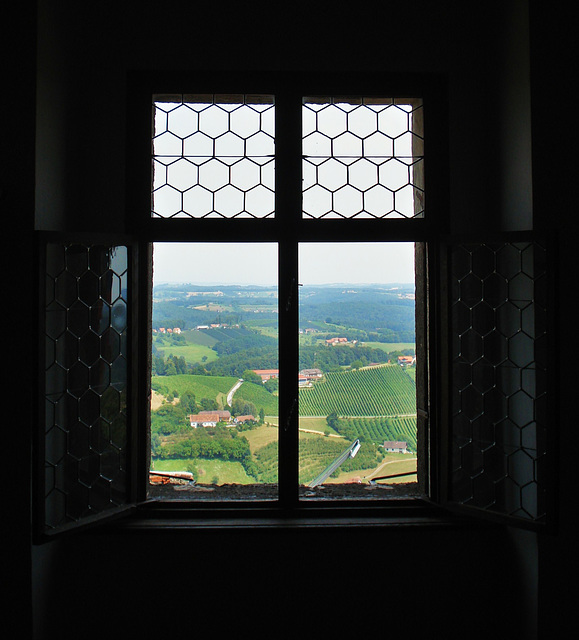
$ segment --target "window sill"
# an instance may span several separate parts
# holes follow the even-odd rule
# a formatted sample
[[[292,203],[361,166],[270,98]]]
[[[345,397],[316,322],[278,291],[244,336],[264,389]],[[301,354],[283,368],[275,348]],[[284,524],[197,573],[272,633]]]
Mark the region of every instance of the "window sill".
[[[110,526],[120,532],[215,530],[240,530],[329,529],[361,529],[413,527],[427,528],[470,527],[490,526],[489,524],[451,514],[440,507],[422,499],[388,501],[379,505],[343,503],[337,504],[305,504],[292,509],[284,509],[274,504],[250,505],[244,504],[234,505],[189,505],[161,502],[147,502],[138,507],[127,517]]]

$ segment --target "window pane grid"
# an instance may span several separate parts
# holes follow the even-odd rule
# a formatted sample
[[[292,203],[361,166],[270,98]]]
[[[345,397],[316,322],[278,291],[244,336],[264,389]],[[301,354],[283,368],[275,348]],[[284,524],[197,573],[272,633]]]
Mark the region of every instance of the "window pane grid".
[[[396,219],[424,218],[424,150],[422,124],[422,101],[417,99],[369,98],[305,97],[303,101],[303,166],[303,218]]]
[[[179,94],[153,97],[152,178],[151,216],[163,218],[265,218],[274,217],[274,96],[215,94],[207,95]]]

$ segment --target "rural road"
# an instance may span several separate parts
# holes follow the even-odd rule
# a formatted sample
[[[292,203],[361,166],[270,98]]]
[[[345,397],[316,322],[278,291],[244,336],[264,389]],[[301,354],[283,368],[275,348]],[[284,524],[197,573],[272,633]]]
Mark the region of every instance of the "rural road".
[[[228,393],[227,398],[227,402],[228,406],[232,406],[232,402],[233,396],[237,390],[241,385],[244,381],[240,378],[233,387],[232,387]]]

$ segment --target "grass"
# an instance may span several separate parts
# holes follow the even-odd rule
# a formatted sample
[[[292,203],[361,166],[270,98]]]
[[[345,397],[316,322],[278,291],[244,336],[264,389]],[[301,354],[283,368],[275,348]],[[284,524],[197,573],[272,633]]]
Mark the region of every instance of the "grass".
[[[278,428],[273,426],[263,425],[247,431],[243,431],[241,435],[247,439],[249,443],[251,452],[253,454],[259,449],[270,443],[278,440]]]
[[[266,415],[274,415],[278,413],[278,397],[273,395],[266,390],[262,385],[250,382],[244,382],[236,392],[234,397],[242,398],[247,401],[254,403],[258,412],[262,407]]]
[[[299,429],[302,429],[310,431],[316,431],[322,434],[328,432],[332,434],[337,435],[336,431],[328,426],[325,417],[299,417]],[[277,426],[279,424],[279,420],[277,416],[266,416],[265,421]],[[300,432],[300,438],[305,436],[308,432]],[[319,437],[315,434],[311,434],[315,437]]]
[[[190,364],[201,363],[208,363],[217,360],[219,356],[213,349],[205,345],[189,343],[185,345],[177,345],[161,346],[157,345],[157,349],[160,355],[167,356],[172,355],[179,358],[182,357]]]
[[[361,344],[365,347],[368,347],[382,350],[388,353],[396,351],[401,351],[409,349],[415,350],[415,343],[394,343],[372,342],[364,342]]]
[[[216,399],[219,394],[227,394],[230,389],[234,386],[238,379],[232,376],[211,376],[180,374],[171,376],[153,376],[152,381],[153,385],[158,384],[167,388],[171,391],[177,391],[180,397],[184,392],[193,393],[197,400],[204,398]]]
[[[237,462],[224,461],[217,459],[210,460],[200,459],[193,461],[186,459],[174,459],[170,460],[156,460],[153,468],[157,471],[187,471],[189,466],[192,464],[196,467],[197,471],[198,482],[205,484],[212,484],[214,479],[217,478],[217,484],[254,484],[255,480],[246,474],[241,463]]]

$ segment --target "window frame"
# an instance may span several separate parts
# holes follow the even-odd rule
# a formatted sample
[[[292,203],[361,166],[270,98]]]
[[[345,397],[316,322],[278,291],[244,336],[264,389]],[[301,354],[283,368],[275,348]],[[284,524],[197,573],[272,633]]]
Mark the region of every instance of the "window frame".
[[[297,249],[300,242],[333,242],[394,241],[430,242],[447,227],[447,208],[443,201],[447,183],[445,162],[425,163],[424,178],[428,212],[423,218],[391,219],[311,219],[302,217],[302,97],[307,96],[331,96],[340,95],[412,98],[422,99],[424,107],[424,129],[429,132],[427,146],[432,157],[444,158],[446,154],[444,129],[445,115],[444,85],[435,78],[399,76],[377,78],[372,74],[311,74],[276,74],[275,78],[266,74],[248,77],[235,74],[147,74],[132,76],[127,119],[130,125],[128,149],[132,150],[128,180],[128,229],[131,234],[137,233],[142,243],[181,241],[209,242],[218,237],[220,242],[276,242],[279,248],[279,335],[297,335],[298,315]],[[151,178],[150,143],[152,95],[191,92],[203,94],[237,93],[275,95],[276,182],[275,191],[275,217],[263,219],[165,219],[151,216],[149,199]],[[279,497],[276,508],[292,511],[315,508],[298,498],[297,437],[297,390],[288,376],[280,379],[280,424],[292,423],[289,429],[279,429]],[[298,370],[298,347],[280,338],[279,350],[280,370]],[[207,506],[187,503],[187,508],[203,509]],[[146,488],[141,484],[139,495],[145,500]],[[409,504],[416,504],[417,498],[409,498]],[[421,311],[425,315],[429,309],[426,304]],[[145,267],[142,276],[150,279]],[[383,499],[376,504],[384,507]],[[324,502],[322,509],[331,506]]]

